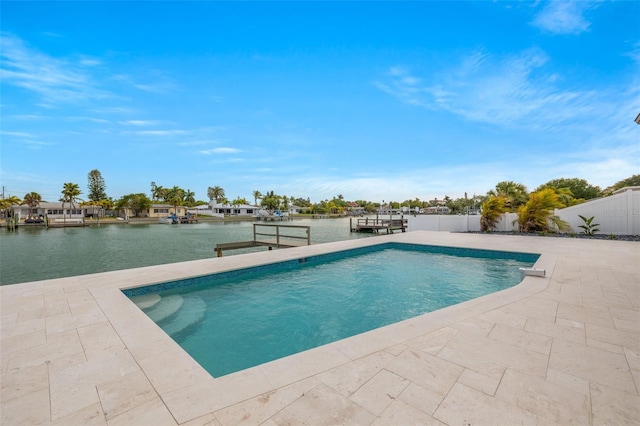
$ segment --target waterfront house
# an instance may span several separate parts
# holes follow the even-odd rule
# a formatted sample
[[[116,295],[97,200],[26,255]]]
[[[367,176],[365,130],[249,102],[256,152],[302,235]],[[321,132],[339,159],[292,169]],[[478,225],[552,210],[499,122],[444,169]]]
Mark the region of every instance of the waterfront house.
[[[120,216],[126,218],[134,217],[153,218],[163,218],[175,213],[178,216],[186,216],[187,212],[187,208],[183,206],[177,206],[177,208],[172,205],[164,203],[153,203],[149,208],[139,212],[138,212],[137,216],[135,211],[129,208],[125,208],[119,211]]]
[[[446,215],[450,214],[450,209],[446,206],[433,206],[423,209],[424,214],[430,214],[435,215],[437,214]]]
[[[304,208],[296,205],[291,205],[290,207],[289,205],[288,212],[290,214],[301,214],[301,213]]]
[[[215,203],[213,202],[209,204],[213,213],[236,216],[252,216],[257,215],[260,208],[255,206],[245,204],[241,204]]]
[[[40,202],[37,207],[30,209],[28,205],[15,205],[11,207],[13,214],[19,218],[19,222],[23,222],[28,218],[47,218],[51,221],[56,222],[61,222],[65,221],[70,222],[81,222],[86,217],[92,217],[98,215],[102,216],[104,211],[102,207],[90,205],[82,206],[77,205],[72,206],[68,203],[56,202],[46,202]]]
[[[170,204],[151,204],[151,207],[147,211],[147,217],[157,218],[161,217],[165,217],[169,215],[174,213],[178,216],[187,216],[187,208],[183,206],[173,206]]]
[[[168,204],[152,204],[150,208],[146,210],[145,216],[151,218],[158,218],[165,217],[172,214],[176,214],[178,216],[185,216],[187,212],[187,208],[183,206],[175,206]]]
[[[354,202],[350,202],[348,208],[349,214],[356,216],[360,216],[364,215],[365,209]]]
[[[200,205],[188,208],[188,213],[195,215],[209,216],[216,217],[223,217],[223,215],[216,213],[214,213],[212,206],[207,204],[208,205]]]

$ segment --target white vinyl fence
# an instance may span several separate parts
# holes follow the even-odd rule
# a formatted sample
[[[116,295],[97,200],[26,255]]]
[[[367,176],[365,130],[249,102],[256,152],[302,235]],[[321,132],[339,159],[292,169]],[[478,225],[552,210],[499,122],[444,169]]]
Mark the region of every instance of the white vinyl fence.
[[[573,232],[581,234],[584,230],[578,226],[585,224],[579,215],[589,218],[593,216],[593,223],[599,224],[597,233],[603,234],[628,235],[640,235],[640,187],[627,187],[616,191],[614,195],[593,200],[574,206],[563,209],[557,210],[554,213],[571,226]],[[480,231],[480,215],[419,215],[417,216],[407,216],[408,222],[408,231],[422,230],[452,232],[459,232]],[[506,213],[501,218],[496,227],[496,231],[509,232],[518,230],[517,219],[517,213]]]
[[[627,187],[615,192],[612,196],[591,200],[587,202],[559,210],[555,210],[555,214],[568,223],[577,234],[583,231],[579,226],[585,224],[579,215],[589,218],[594,217],[593,222],[598,224],[599,233],[604,234],[629,235],[640,235],[640,187]]]
[[[457,232],[480,231],[480,215],[419,215],[415,216],[407,216],[408,221],[407,226],[407,231],[423,230],[434,231]]]
[[[476,232],[480,231],[480,215],[419,215],[417,216],[408,216],[407,230],[410,231],[420,230],[452,232]],[[496,227],[496,231],[504,231],[509,232],[518,229],[517,223],[513,224],[517,217],[516,213],[506,213],[500,219]]]

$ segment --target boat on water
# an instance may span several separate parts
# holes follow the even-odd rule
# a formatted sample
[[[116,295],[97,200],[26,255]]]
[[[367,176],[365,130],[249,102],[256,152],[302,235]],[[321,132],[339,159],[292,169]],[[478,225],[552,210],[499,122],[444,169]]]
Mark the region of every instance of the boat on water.
[[[158,219],[158,223],[163,224],[176,224],[180,223],[180,220],[176,214],[172,214],[165,217],[161,217]]]
[[[27,217],[29,218],[25,219],[24,223],[29,224],[42,224],[46,221],[45,220],[42,216],[40,216],[36,218],[32,217]]]
[[[180,223],[197,223],[198,221],[195,215],[191,213],[187,213],[185,216],[181,216],[179,219]]]

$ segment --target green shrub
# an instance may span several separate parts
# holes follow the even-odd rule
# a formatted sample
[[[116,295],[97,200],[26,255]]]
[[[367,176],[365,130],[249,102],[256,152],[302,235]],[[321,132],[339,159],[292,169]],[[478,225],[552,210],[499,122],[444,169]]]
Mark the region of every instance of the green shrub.
[[[583,225],[579,225],[579,227],[583,229],[583,234],[588,235],[594,235],[596,231],[597,232],[600,230],[596,227],[600,225],[598,224],[594,224],[593,222],[594,216],[591,217],[587,219],[587,218],[581,215],[577,215],[583,220],[584,224]]]

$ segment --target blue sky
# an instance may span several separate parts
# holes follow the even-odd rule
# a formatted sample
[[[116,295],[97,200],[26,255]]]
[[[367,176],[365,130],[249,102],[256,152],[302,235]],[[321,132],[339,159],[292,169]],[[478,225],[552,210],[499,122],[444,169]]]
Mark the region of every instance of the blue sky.
[[[221,186],[230,200],[240,196],[252,201],[253,190],[310,199],[315,202],[342,194],[346,200],[396,201],[484,194],[503,179],[523,183],[531,190],[550,179],[579,177],[603,188],[640,172],[640,127],[633,122],[640,109],[640,1],[490,2],[486,1],[340,2],[60,2],[2,1],[1,6],[1,183],[7,196],[36,191],[47,201],[56,201],[65,182],[75,182],[86,195],[88,172],[100,169],[110,197],[149,191],[151,182],[166,187],[178,186],[195,191],[197,199],[206,200],[208,186]]]

